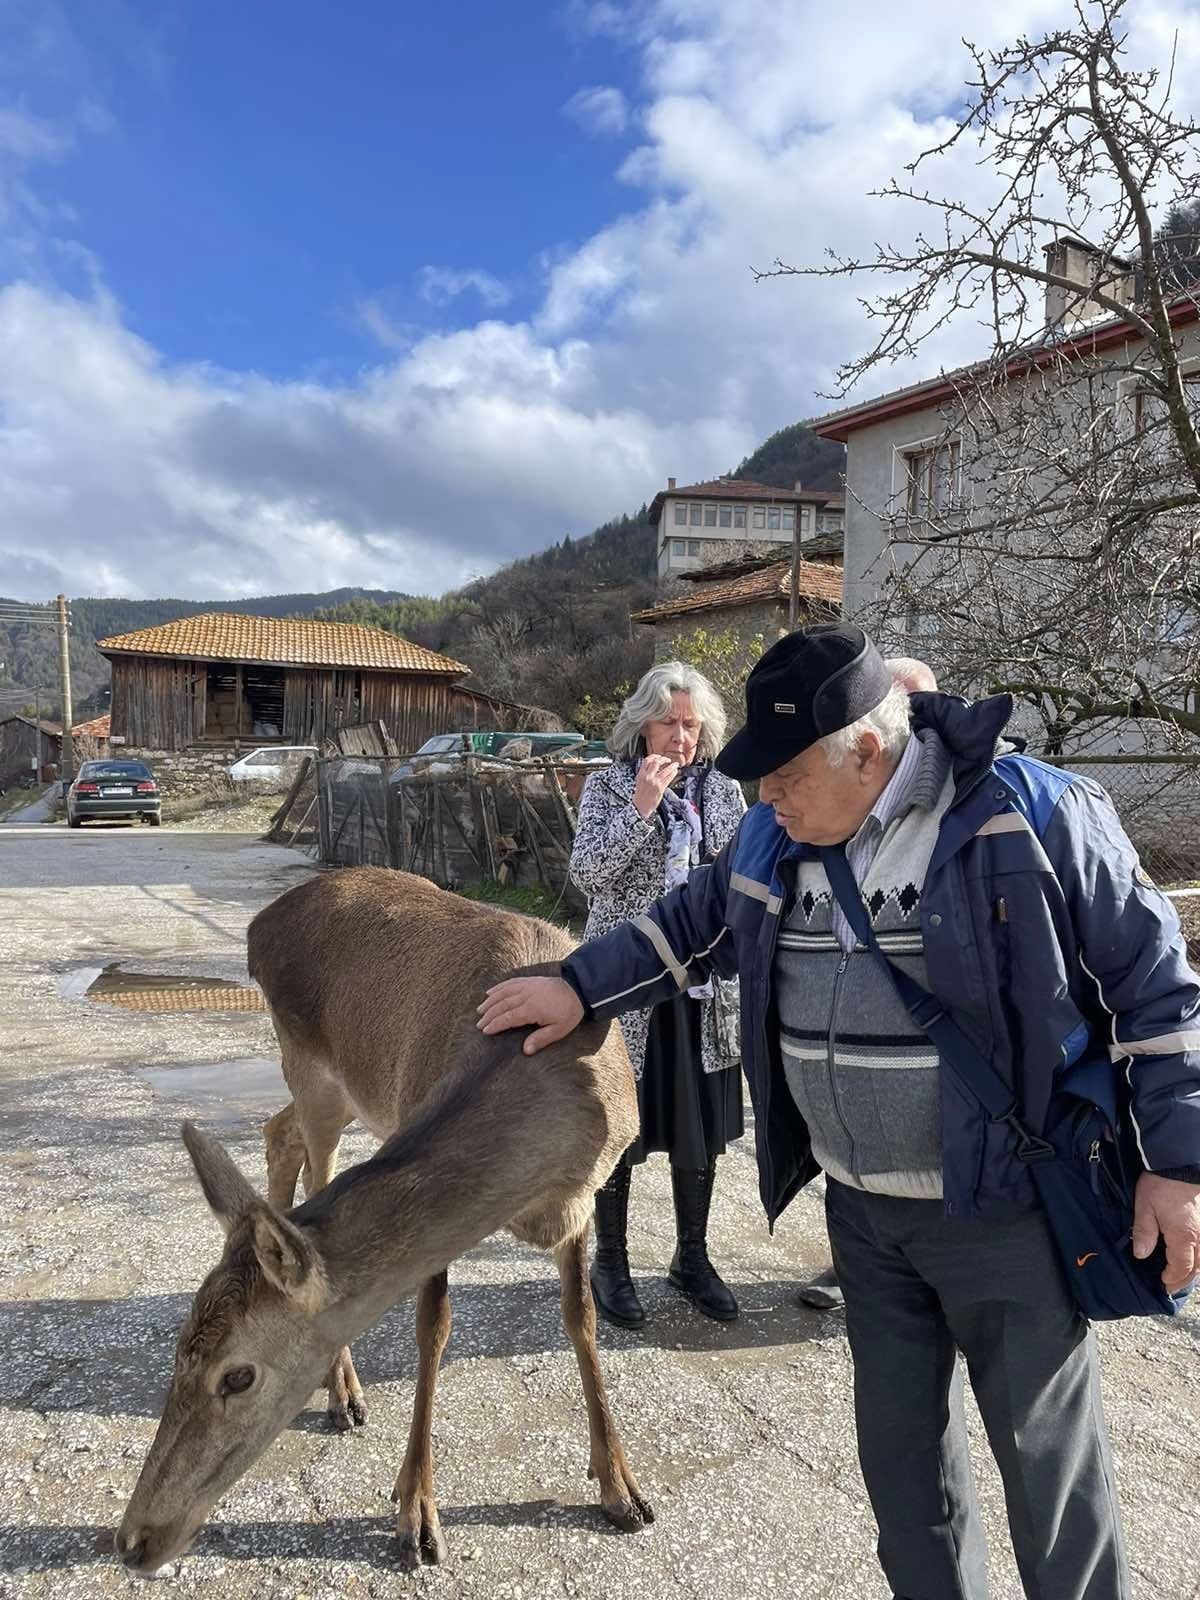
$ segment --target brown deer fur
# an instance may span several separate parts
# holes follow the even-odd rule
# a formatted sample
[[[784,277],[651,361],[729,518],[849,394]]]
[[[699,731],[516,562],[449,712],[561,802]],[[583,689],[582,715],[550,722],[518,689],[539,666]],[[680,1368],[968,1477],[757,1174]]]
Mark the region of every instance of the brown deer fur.
[[[553,970],[572,945],[564,933],[548,924],[468,902],[411,875],[362,868],[314,878],[278,899],[255,918],[249,930],[249,967],[267,997],[293,1102],[266,1125],[269,1196],[261,1200],[222,1149],[189,1124],[183,1134],[206,1197],[228,1232],[223,1258],[200,1288],[182,1333],[163,1417],[116,1538],[128,1567],[147,1574],[187,1547],[216,1501],[297,1414],[323,1377],[330,1382],[330,1412],[339,1427],[366,1420],[348,1345],[403,1295],[417,1293],[418,1380],[409,1443],[395,1486],[402,1557],[411,1566],[445,1554],[433,1489],[430,1425],[438,1365],[451,1329],[446,1266],[498,1228],[557,1255],[565,1326],[575,1349],[589,1415],[590,1475],[599,1478],[603,1511],[626,1531],[654,1520],[627,1463],[608,1408],[598,1358],[585,1248],[592,1196],[637,1132],[637,1103],[629,1061],[618,1029],[593,1023],[537,1056],[524,1056],[520,1032],[487,1038],[474,1027],[475,1008],[489,985],[516,970]],[[344,1126],[356,1117],[385,1142],[373,1157],[333,1178],[335,1154]],[[290,1210],[301,1168],[308,1200]]]

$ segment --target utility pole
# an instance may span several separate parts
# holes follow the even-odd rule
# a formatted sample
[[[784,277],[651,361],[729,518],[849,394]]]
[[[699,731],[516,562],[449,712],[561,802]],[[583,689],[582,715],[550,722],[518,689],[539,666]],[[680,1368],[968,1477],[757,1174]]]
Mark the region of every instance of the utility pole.
[[[69,650],[69,619],[66,597],[60,593],[57,597],[57,622],[59,645],[60,679],[62,714],[61,756],[59,775],[64,784],[64,792],[74,775],[73,744],[71,730],[73,718]]]
[[[804,507],[802,502],[797,502],[794,507],[793,524],[793,541],[789,595],[789,632],[794,632],[798,625],[798,602],[800,549],[802,537],[801,525]],[[801,482],[797,481],[794,488],[799,492]]]

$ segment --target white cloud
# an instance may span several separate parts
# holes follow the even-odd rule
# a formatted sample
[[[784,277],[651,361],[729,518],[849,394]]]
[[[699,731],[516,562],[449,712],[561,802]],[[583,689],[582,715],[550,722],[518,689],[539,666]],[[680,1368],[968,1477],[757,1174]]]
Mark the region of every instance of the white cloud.
[[[615,135],[625,132],[631,121],[630,109],[624,93],[617,87],[598,86],[580,89],[567,102],[563,109],[567,115],[586,131],[600,135]]]
[[[417,287],[433,303],[461,307],[462,326],[430,336],[388,313],[386,298],[363,299],[357,314],[381,344],[383,359],[351,383],[272,382],[247,374],[171,365],[131,332],[94,266],[91,291],[73,298],[32,272],[0,293],[0,591],[40,597],[56,590],[215,596],[360,583],[432,592],[648,500],[671,473],[684,481],[730,468],[769,432],[819,408],[838,364],[869,338],[856,284],[827,280],[754,281],[750,266],[817,261],[829,246],[853,254],[912,225],[902,209],[864,198],[939,135],[966,73],[958,3],[918,0],[905,10],[857,0],[817,12],[795,0],[645,0],[577,6],[579,26],[612,35],[637,55],[644,89],[626,112],[641,141],[619,168],[630,197],[627,210],[576,248],[563,250],[548,216],[541,292],[527,320],[502,319],[509,291],[486,267],[426,267]],[[987,0],[973,20],[985,46],[1066,19],[1069,0]],[[1196,11],[1149,0],[1130,11],[1137,41],[1161,51],[1178,25],[1187,62],[1200,60]],[[955,325],[924,354],[925,369],[974,354],[983,335],[968,322]],[[974,197],[988,181],[965,148],[937,181]],[[9,136],[37,155],[38,123]],[[881,373],[881,388],[914,375]],[[469,320],[470,295],[486,320]]]
[[[480,269],[456,269],[431,265],[425,265],[418,274],[419,293],[429,304],[443,307],[464,293],[474,293],[486,308],[495,308],[507,303],[511,296],[507,287],[495,276]]]

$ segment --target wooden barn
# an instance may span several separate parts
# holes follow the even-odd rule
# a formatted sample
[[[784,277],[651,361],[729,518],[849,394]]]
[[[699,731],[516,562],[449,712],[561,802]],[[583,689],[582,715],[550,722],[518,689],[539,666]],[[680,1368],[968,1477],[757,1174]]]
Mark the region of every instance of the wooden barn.
[[[390,633],[364,625],[212,613],[204,613],[99,641],[97,648],[112,664],[111,737],[132,750],[175,751],[198,747],[256,744],[319,745],[343,727],[381,720],[402,750],[415,750],[428,736],[462,725],[455,684],[470,670],[463,664]]]
[[[57,768],[61,754],[61,724],[14,713],[0,721],[0,789],[10,786],[21,776],[32,775],[39,781],[47,780]]]

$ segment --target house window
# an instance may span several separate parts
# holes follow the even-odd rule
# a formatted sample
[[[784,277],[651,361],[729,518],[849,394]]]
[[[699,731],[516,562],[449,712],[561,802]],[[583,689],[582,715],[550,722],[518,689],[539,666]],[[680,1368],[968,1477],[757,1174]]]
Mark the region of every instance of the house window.
[[[698,557],[701,553],[701,540],[688,540],[688,555],[692,557]]]
[[[753,513],[753,525],[755,529],[765,529],[766,523],[766,512],[764,507],[755,507]]]
[[[693,504],[690,508],[690,525],[697,526],[701,524],[702,508],[699,504]]]
[[[687,508],[685,504],[681,503],[676,503],[674,507],[674,521],[676,525],[686,525],[687,521]]]
[[[745,507],[736,507],[734,510],[734,527],[737,528],[745,529],[747,525],[747,516]]]
[[[719,516],[720,527],[727,528],[731,527],[732,517],[732,512],[730,507],[726,506],[721,506]]]
[[[813,510],[811,507],[802,507],[800,511],[800,525],[802,532],[807,532],[812,528]]]
[[[908,519],[914,521],[923,520],[953,510],[960,500],[960,440],[954,439],[904,451],[903,458],[905,472],[904,489],[904,511]]]
[[[704,520],[706,526],[717,526],[717,507],[712,505],[704,507]]]
[[[676,556],[685,556],[688,541],[678,538],[672,540],[672,553]]]
[[[834,533],[842,530],[842,516],[837,513],[820,514],[817,519],[817,529],[823,533]]]
[[[767,515],[767,527],[771,530],[779,530],[781,525],[781,513],[779,508],[773,507],[768,510]]]
[[[784,530],[793,531],[795,514],[793,510],[789,508],[783,510],[782,517],[782,525]]]

